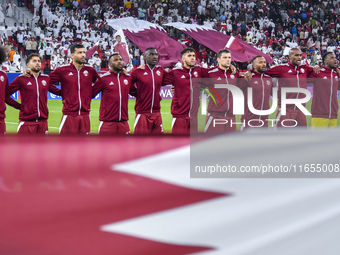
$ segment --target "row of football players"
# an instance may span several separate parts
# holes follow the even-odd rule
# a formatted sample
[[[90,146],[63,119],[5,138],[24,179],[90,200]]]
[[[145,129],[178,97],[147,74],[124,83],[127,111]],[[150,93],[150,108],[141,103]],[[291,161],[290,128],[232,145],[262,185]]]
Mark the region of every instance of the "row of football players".
[[[40,54],[31,54],[27,60],[28,70],[9,84],[6,73],[0,73],[0,82],[2,83],[0,109],[0,133],[5,133],[5,102],[10,105],[20,110],[18,129],[18,133],[48,133],[48,124],[47,91],[63,97],[63,115],[59,130],[60,134],[90,134],[90,120],[89,116],[91,99],[98,93],[102,92],[99,121],[99,134],[129,134],[128,115],[128,93],[136,97],[134,133],[139,134],[162,133],[163,129],[160,111],[160,89],[162,85],[172,84],[174,92],[171,108],[171,112],[173,116],[172,127],[172,133],[179,134],[187,134],[191,132],[197,132],[197,116],[200,103],[200,91],[207,87],[217,96],[218,102],[214,101],[212,96],[208,105],[205,132],[225,132],[236,131],[235,118],[233,111],[233,96],[227,88],[214,88],[211,84],[225,83],[237,86],[242,89],[247,97],[247,87],[253,87],[253,105],[255,109],[266,110],[270,108],[269,97],[273,86],[272,77],[283,78],[279,83],[279,88],[284,87],[307,88],[307,78],[321,78],[322,82],[314,82],[314,96],[312,108],[312,126],[317,127],[323,126],[336,127],[338,105],[337,101],[338,77],[337,61],[335,55],[327,52],[323,57],[325,68],[321,69],[301,65],[302,53],[298,48],[293,48],[289,54],[289,63],[266,70],[266,59],[260,56],[253,58],[253,70],[247,73],[243,79],[231,64],[231,53],[227,50],[220,50],[217,55],[218,67],[206,69],[196,65],[195,51],[191,48],[184,49],[181,53],[183,66],[166,72],[161,66],[157,66],[158,58],[157,49],[150,47],[145,50],[146,65],[127,74],[123,67],[123,62],[120,54],[112,54],[109,63],[111,70],[100,77],[94,68],[85,64],[85,50],[82,45],[76,44],[71,47],[72,63],[55,69],[50,75],[40,74],[41,62]],[[281,115],[280,100],[276,126],[306,126],[306,115],[293,105],[288,105],[286,115]],[[242,118],[242,128],[258,126],[268,126],[268,116],[252,114],[246,103],[245,112]],[[20,90],[22,98],[21,104],[10,98],[10,94]],[[286,98],[303,98],[302,94],[288,93]],[[60,82],[61,90],[54,86],[55,82]],[[202,77],[208,79],[200,82]]]

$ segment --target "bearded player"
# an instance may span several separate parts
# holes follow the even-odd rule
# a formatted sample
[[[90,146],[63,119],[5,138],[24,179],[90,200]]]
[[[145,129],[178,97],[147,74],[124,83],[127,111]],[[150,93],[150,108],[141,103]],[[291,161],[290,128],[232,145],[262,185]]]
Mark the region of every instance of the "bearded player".
[[[9,87],[9,93],[11,94],[19,90],[21,94],[21,109],[19,115],[18,134],[48,134],[48,126],[47,121],[49,113],[47,105],[47,95],[48,91],[60,96],[62,91],[55,86],[51,81],[49,76],[41,73],[41,67],[42,59],[38,53],[32,53],[27,58],[27,65],[32,75],[31,77],[26,77],[22,75],[15,78],[11,83]]]

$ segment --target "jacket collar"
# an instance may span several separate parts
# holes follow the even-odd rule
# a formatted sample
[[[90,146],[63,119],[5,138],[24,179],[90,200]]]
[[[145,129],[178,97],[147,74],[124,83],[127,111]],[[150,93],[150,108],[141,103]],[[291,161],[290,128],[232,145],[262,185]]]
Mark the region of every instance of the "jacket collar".
[[[78,71],[79,71],[84,67],[84,63],[83,66],[78,70],[77,68],[72,61],[71,66],[72,66]]]

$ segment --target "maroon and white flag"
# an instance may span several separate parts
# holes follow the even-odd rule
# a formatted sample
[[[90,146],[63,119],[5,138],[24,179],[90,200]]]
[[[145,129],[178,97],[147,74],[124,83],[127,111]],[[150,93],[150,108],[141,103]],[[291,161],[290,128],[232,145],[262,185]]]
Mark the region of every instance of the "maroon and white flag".
[[[146,48],[151,47],[156,48],[159,55],[159,59],[158,64],[164,67],[173,67],[177,62],[180,57],[180,51],[186,47],[169,37],[169,36],[162,27],[147,21],[139,20],[129,17],[130,18],[125,18],[108,20],[108,24],[116,30],[122,29],[125,36],[132,42],[137,45],[140,50],[144,52]]]
[[[268,63],[272,63],[273,61],[269,56],[258,50],[251,45],[245,42],[240,39],[229,36],[215,30],[208,26],[203,26],[195,24],[187,24],[179,22],[172,23],[167,23],[166,26],[171,26],[182,31],[184,33],[191,37],[201,44],[214,51],[217,52],[222,49],[226,49],[230,50],[232,56],[232,60],[239,62],[246,62],[253,59],[256,56],[260,55],[264,57]]]

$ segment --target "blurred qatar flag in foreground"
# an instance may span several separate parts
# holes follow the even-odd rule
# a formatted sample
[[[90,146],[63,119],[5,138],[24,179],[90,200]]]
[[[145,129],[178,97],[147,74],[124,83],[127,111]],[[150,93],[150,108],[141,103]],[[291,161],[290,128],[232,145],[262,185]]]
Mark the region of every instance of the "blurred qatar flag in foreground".
[[[338,255],[340,250],[339,239],[340,217],[340,179],[286,179],[272,178],[262,179],[238,178],[190,178],[190,151],[202,148],[210,158],[217,150],[210,150],[212,145],[220,145],[219,155],[226,158],[239,157],[243,164],[251,164],[252,154],[248,148],[258,148],[253,153],[265,163],[268,157],[278,157],[288,155],[297,144],[311,151],[312,143],[323,151],[326,147],[336,149],[333,153],[338,153],[340,136],[338,130],[327,134],[334,142],[330,142],[325,133],[320,137],[317,132],[304,136],[300,133],[248,133],[202,138],[165,135],[161,136],[97,137],[68,137],[56,136],[36,137],[0,136],[0,199],[1,203],[0,218],[0,254],[9,255],[79,255],[161,255],[198,254],[213,255],[321,255]],[[295,163],[296,157],[281,157],[282,164]],[[325,159],[333,154],[328,152]],[[308,159],[308,153],[302,159]]]

